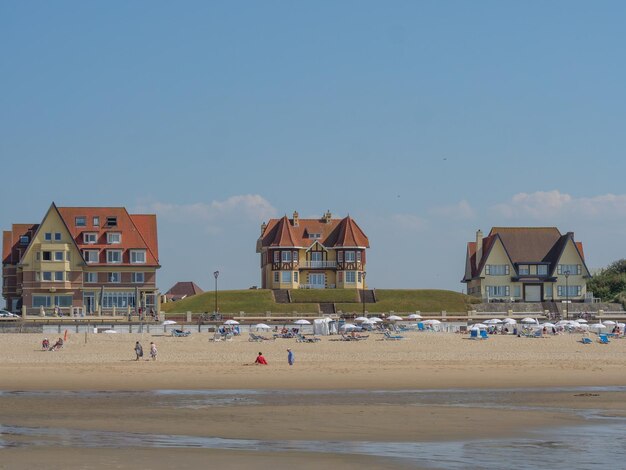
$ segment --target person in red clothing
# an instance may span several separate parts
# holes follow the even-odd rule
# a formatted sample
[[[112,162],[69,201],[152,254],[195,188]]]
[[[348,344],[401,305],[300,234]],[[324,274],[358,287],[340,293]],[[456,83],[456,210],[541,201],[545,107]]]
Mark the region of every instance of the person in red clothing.
[[[255,361],[255,364],[260,365],[268,365],[267,361],[266,360],[262,354],[262,352],[259,352],[257,357]]]

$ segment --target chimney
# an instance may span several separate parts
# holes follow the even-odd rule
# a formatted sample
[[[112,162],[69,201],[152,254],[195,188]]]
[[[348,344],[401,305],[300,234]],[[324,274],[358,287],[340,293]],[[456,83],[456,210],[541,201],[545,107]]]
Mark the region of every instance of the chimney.
[[[482,257],[483,239],[483,232],[479,229],[476,233],[476,266],[475,266],[477,269]]]
[[[297,211],[294,211],[293,214],[293,225],[294,227],[298,227],[299,225],[299,215]]]
[[[332,214],[331,214],[330,210],[327,210],[325,214],[323,216],[323,221],[326,223],[330,223],[332,218]]]
[[[262,236],[264,232],[267,226],[267,225],[264,221],[261,225],[261,234]]]

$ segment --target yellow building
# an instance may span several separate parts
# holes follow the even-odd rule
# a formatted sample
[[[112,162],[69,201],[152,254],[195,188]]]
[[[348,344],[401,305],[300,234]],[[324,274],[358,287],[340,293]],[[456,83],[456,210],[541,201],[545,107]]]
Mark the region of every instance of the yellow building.
[[[257,251],[261,256],[262,288],[275,289],[317,288],[353,288],[364,289],[366,274],[366,250],[369,246],[368,238],[356,223],[350,216],[340,219],[333,219],[330,212],[326,212],[321,219],[300,219],[298,213],[294,211],[293,218],[272,219],[267,223],[262,224],[260,237],[257,242]]]
[[[476,240],[468,243],[467,248],[465,274],[462,282],[467,284],[467,293],[480,298],[484,301],[518,301],[531,302],[554,301],[583,301],[587,295],[586,284],[590,274],[585,262],[582,242],[575,242],[573,231],[562,235],[556,227],[493,227],[487,237],[483,237],[482,230],[476,232]]]
[[[11,231],[3,231],[3,295],[9,310],[31,314],[56,312],[63,314],[83,315],[87,314],[135,311],[141,308],[148,312],[152,309],[158,312],[158,301],[155,270],[159,269],[156,215],[130,214],[123,207],[58,207],[53,203],[40,224],[14,224]]]

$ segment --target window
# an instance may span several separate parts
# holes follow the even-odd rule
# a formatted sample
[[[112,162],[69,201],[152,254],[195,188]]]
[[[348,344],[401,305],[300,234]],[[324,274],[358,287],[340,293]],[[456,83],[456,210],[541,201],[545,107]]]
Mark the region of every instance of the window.
[[[131,282],[136,283],[144,283],[145,281],[145,279],[144,272],[135,272],[131,273]]]
[[[117,292],[105,291],[102,300],[102,306],[105,308],[114,308],[112,307],[120,308],[135,307],[135,297],[134,292]]]
[[[298,275],[299,274],[297,271],[293,273],[293,277],[294,283],[298,283],[299,282],[298,279],[299,278]]]
[[[557,273],[560,275],[564,275],[569,272],[569,275],[580,275],[581,273],[581,265],[577,264],[559,264],[557,268]]]
[[[90,233],[85,232],[84,234],[83,232],[83,242],[86,244],[95,244],[97,241],[97,233],[90,232]]]
[[[56,295],[55,298],[54,302],[55,306],[62,307],[71,307],[72,305],[72,296],[70,295]]]
[[[97,273],[95,272],[84,272],[84,283],[97,283]]]
[[[342,263],[343,261],[343,252],[341,251],[340,250],[337,254],[337,258],[339,263]]]
[[[44,234],[44,240],[47,241],[51,241],[52,239],[52,233],[48,232]]]
[[[358,272],[358,283],[361,283],[362,275],[362,273],[360,272]]]
[[[32,299],[33,305],[33,307],[50,307],[51,305],[51,297],[46,295],[33,295]]]
[[[546,265],[538,265],[537,268],[537,274],[540,276],[547,276],[548,274],[548,266]]]
[[[79,216],[75,217],[75,226],[78,227],[82,227],[86,226],[86,217],[84,216]]]
[[[514,294],[513,296],[517,298],[521,297],[521,290],[520,286],[514,286]]]
[[[508,275],[509,273],[509,265],[486,265],[486,274],[495,276],[500,275]]]
[[[46,271],[41,273],[41,279],[44,281],[52,281],[52,272]]]
[[[530,274],[530,270],[529,265],[519,265],[518,267],[518,271],[520,276],[524,275],[528,275]]]
[[[359,251],[357,251],[356,254],[356,260],[357,262],[361,262],[362,258],[362,253]]]
[[[281,258],[282,262],[291,262],[291,251],[282,251],[281,254]]]
[[[289,271],[282,271],[281,282],[284,283],[291,283],[291,274],[293,274]]]
[[[122,250],[106,250],[107,256],[107,263],[110,264],[118,264],[122,262]]]
[[[566,286],[568,287],[559,285],[557,288],[557,292],[559,297],[577,297],[581,295],[582,291],[582,287],[578,285],[572,285]]]
[[[355,260],[355,252],[353,251],[346,251],[345,254],[345,261],[348,262],[354,262]]]
[[[274,262],[276,263],[280,262],[280,252],[278,251],[274,251]]]
[[[121,233],[117,232],[111,232],[107,233],[107,243],[112,244],[117,244],[121,243]]]
[[[54,281],[57,282],[63,282],[65,277],[65,273],[62,271],[58,271],[54,273]]]
[[[130,255],[131,263],[134,264],[145,264],[146,262],[146,251],[144,250],[130,250]]]
[[[321,234],[319,233],[309,233],[308,238],[311,239],[317,239],[321,238]]]
[[[296,262],[298,261],[298,251],[295,251],[294,249],[292,256],[293,261]]]
[[[86,262],[89,263],[98,263],[99,261],[99,254],[98,250],[83,250],[83,256]]]
[[[322,252],[312,252],[311,251],[310,256],[311,261],[322,261]]]
[[[551,285],[545,285],[544,290],[544,297],[547,299],[552,298],[553,294],[553,290]]]
[[[51,261],[52,252],[48,251],[44,251],[43,253],[42,251],[42,260],[45,261]]]
[[[119,272],[112,272],[108,273],[108,282],[111,283],[120,283],[121,281],[121,273]]]
[[[64,252],[60,251],[55,251],[54,254],[54,260],[57,261],[63,261],[64,259]]]
[[[61,233],[57,232],[55,232],[54,235],[54,240],[57,241],[61,241],[62,237],[61,239]]]
[[[107,217],[106,220],[106,226],[109,227],[116,227],[117,225],[117,217],[113,217],[113,216],[111,217]]]
[[[20,244],[23,245],[28,245],[29,243],[29,237],[27,236],[20,236]]]
[[[98,216],[94,216],[92,220],[93,223],[91,224],[95,227],[99,227],[100,223],[99,218]]]
[[[487,286],[487,290],[489,298],[490,297],[508,297],[509,295],[509,286]]]
[[[343,271],[342,273],[341,271],[337,273],[337,277],[338,283],[344,282],[343,281]]]
[[[280,281],[280,275],[279,271],[275,271],[274,274],[274,282],[277,283]]]
[[[345,282],[348,283],[355,283],[356,276],[354,271],[347,271],[345,274]]]

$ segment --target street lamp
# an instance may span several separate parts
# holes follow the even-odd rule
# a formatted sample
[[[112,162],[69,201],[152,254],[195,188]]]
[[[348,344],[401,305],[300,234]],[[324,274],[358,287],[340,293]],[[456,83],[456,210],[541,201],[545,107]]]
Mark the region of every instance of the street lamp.
[[[361,275],[362,277],[362,311],[364,317],[365,315],[365,283],[366,273],[364,270]]]
[[[566,320],[569,320],[569,295],[568,282],[568,278],[570,274],[570,270],[566,270],[564,273],[566,281]]]
[[[218,312],[218,294],[217,296],[218,288],[218,283],[219,271],[215,271],[213,274],[215,279],[215,304],[214,313],[217,314]]]

